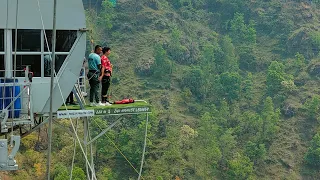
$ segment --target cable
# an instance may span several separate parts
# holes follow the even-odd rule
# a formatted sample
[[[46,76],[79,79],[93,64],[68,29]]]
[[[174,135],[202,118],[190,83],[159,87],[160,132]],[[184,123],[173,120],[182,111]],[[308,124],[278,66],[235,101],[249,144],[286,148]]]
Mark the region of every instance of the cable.
[[[84,121],[84,127],[83,125],[84,129],[83,127],[84,133],[84,138],[85,150],[85,154],[88,154],[88,126],[89,128],[87,119],[85,120]],[[86,171],[87,177],[89,180],[90,174],[87,164],[86,165]],[[93,175],[93,170],[92,173]]]
[[[92,172],[92,174],[91,178],[92,180],[94,175],[95,175],[94,163],[93,152],[93,148],[91,143],[90,145],[90,151],[91,163],[92,169],[93,167],[94,172]],[[86,117],[88,124],[88,133],[89,141],[91,141],[91,134],[90,131],[91,133],[89,126],[90,128],[90,122],[87,120],[90,118]]]
[[[8,26],[9,16],[9,0],[7,0],[7,10],[6,8],[7,12],[7,14],[6,21],[7,19],[6,24],[6,30],[8,30]],[[6,41],[5,40],[5,42],[6,42]]]
[[[83,154],[85,158],[86,162],[88,165],[91,171],[94,172],[87,158],[86,153],[85,153],[80,141],[80,140],[76,131],[74,125],[70,116],[69,114],[69,119],[71,123],[72,127],[77,139]],[[57,75],[55,71],[54,70],[55,77],[57,82],[58,88],[60,92],[60,94],[63,100],[63,104],[66,110],[68,110],[66,105],[64,96],[63,96],[59,82],[57,78]],[[48,50],[49,52],[49,48],[48,46]],[[47,39],[46,40],[47,42]],[[95,178],[96,180],[96,177]]]
[[[75,139],[74,140],[74,148],[72,161],[70,175],[70,180],[72,180],[73,170],[74,166],[74,162],[75,158],[76,150],[77,143]],[[76,121],[76,132],[78,128],[78,118]]]
[[[144,145],[143,150],[141,163],[139,175],[138,180],[140,180],[142,172],[143,166],[145,155],[146,146],[147,142],[145,141],[147,141],[147,137],[148,123],[148,114],[146,114],[146,123],[145,130]]]
[[[75,134],[81,149],[85,158],[86,162],[88,165],[91,171],[91,172],[95,172],[94,171],[91,166],[88,160],[86,153],[85,153],[80,141],[80,140],[76,131],[75,132],[75,128],[74,125],[70,116],[70,114],[68,114],[69,118],[70,121]],[[58,81],[57,83],[58,87],[60,92],[60,94],[63,100],[63,104],[64,104],[66,110],[68,110],[66,105],[65,100],[62,93],[59,83]],[[97,180],[95,176],[94,178]]]
[[[7,15],[6,19],[7,17],[6,21],[7,19],[6,23],[5,36],[6,40],[4,41],[5,45],[5,51],[7,52],[7,47],[8,47],[7,42],[8,44],[7,39],[7,35],[8,37],[7,33],[8,29],[9,15],[9,0],[7,0]],[[5,94],[6,84],[4,80],[4,87],[1,87],[3,91],[2,94],[2,107],[5,107]],[[7,60],[8,55],[6,52],[6,56],[5,56]],[[7,74],[6,70],[5,73],[6,75]],[[4,76],[6,77],[8,75]]]
[[[16,79],[16,62],[17,56],[16,58],[17,54],[17,40],[18,36],[17,38],[18,21],[19,4],[19,0],[17,0],[16,7],[16,16],[15,33],[15,47],[14,64],[13,79],[14,83],[13,81],[13,95],[11,96],[15,96]],[[13,136],[13,128],[14,122],[15,106],[13,102],[12,107],[12,127],[11,136]],[[10,143],[11,146],[13,146],[13,138],[11,138]]]
[[[54,72],[55,64],[55,57],[56,39],[56,16],[57,0],[53,0],[53,26],[52,45],[52,60],[51,67],[50,94],[50,98],[49,96],[50,102],[50,107],[48,127],[48,141],[47,160],[47,176],[48,180],[50,180],[50,172],[51,162],[52,134],[52,130],[53,112],[53,98],[54,82],[54,78],[55,70]]]
[[[81,142],[77,133],[75,129],[74,125],[70,116],[69,114],[69,119],[71,123],[73,130],[75,134],[80,147],[83,154],[85,158],[86,162],[88,165],[92,173],[93,172],[94,172],[88,160],[87,155],[84,151],[83,146],[82,148]],[[37,0],[38,4],[38,6],[41,18],[43,31],[44,31],[45,38],[48,50],[49,54],[50,53],[50,49],[48,43],[47,37],[45,31],[45,29],[42,16],[41,9],[40,5],[39,0]],[[52,71],[53,71],[55,76],[54,76],[57,81],[58,89],[59,87],[60,94],[63,100],[63,104],[64,104],[66,110],[68,110],[65,102],[65,98],[63,96],[59,82],[57,78],[57,75],[53,68]],[[97,180],[97,179],[94,175],[94,179]],[[78,40],[77,44],[79,42]],[[82,34],[81,35],[82,37]]]
[[[76,131],[75,132],[75,128],[74,125],[70,116],[70,114],[68,115],[69,117],[69,119],[71,123],[73,130],[79,143],[81,149],[85,158],[86,162],[88,165],[91,171],[91,172],[95,172],[94,171],[91,166],[89,161],[88,160],[87,155],[84,150],[81,144],[80,140]],[[55,76],[55,78],[57,82],[58,88],[60,92],[60,94],[63,100],[63,104],[65,108],[65,110],[68,110],[66,104],[64,96],[63,96],[61,88],[59,82],[57,78],[57,75],[55,71],[54,70]],[[95,176],[94,175],[94,179],[96,179],[97,180]]]
[[[134,170],[138,175],[139,173],[138,171],[129,160],[122,152],[112,140],[107,134],[104,134],[112,144],[124,158]],[[99,124],[97,123],[95,119],[93,119],[95,123],[98,127],[100,130],[101,131],[103,130]],[[144,179],[142,176],[140,177],[143,179]]]
[[[144,146],[143,155],[142,163],[140,169],[140,174],[137,170],[128,159],[121,151],[111,139],[106,135],[111,142],[131,166],[139,175],[139,180],[141,176],[142,180],[144,178],[141,175],[141,173],[143,165],[145,151],[146,145],[146,140],[147,132],[146,130],[145,138],[145,142]],[[86,162],[88,165],[92,173],[94,174],[94,171],[90,165],[87,158],[79,139],[77,132],[75,129],[74,125],[70,116],[69,114],[69,119],[70,121],[75,134],[78,141],[81,149],[85,157]],[[54,71],[55,77],[57,81],[58,89],[59,87],[60,94],[63,100],[63,104],[64,104],[66,110],[68,110],[63,96],[59,82],[57,79],[57,76],[55,71],[53,70],[51,71]],[[45,31],[44,31],[46,42],[46,43],[48,47],[48,43]],[[146,127],[147,129],[148,118],[147,119],[146,123]],[[48,49],[49,53],[50,52],[49,50],[49,46]],[[101,127],[98,124],[99,128]],[[39,4],[39,0],[38,0],[38,4]],[[94,178],[96,179],[95,175]],[[43,22],[42,18],[41,19]],[[44,30],[44,25],[43,28]],[[40,11],[40,8],[39,9]]]

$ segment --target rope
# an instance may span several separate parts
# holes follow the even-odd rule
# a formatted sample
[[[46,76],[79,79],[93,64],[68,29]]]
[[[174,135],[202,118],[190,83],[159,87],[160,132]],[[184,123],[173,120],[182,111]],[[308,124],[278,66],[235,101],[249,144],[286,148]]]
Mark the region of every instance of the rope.
[[[2,107],[5,107],[5,93],[6,85],[4,81],[4,87],[1,87],[3,91],[2,94],[3,99],[1,99],[2,101]],[[6,24],[6,30],[5,28],[6,32],[8,29],[9,14],[9,0],[7,0],[7,17],[6,21],[7,19]],[[4,41],[6,44],[6,48],[7,47],[7,43],[6,42],[8,41],[6,40]],[[7,38],[7,36],[6,34],[5,38]],[[6,71],[5,74],[7,74]],[[6,33],[7,35],[7,31]]]
[[[134,170],[138,175],[139,173],[138,171],[129,160],[122,152],[118,147],[107,134],[104,134],[112,144],[117,150],[124,158]],[[95,123],[98,127],[100,130],[101,132],[102,130],[101,126],[97,123],[95,119],[93,119]],[[142,176],[140,177],[143,179],[144,179]]]
[[[146,126],[145,140],[143,154],[140,170],[140,174],[138,171],[132,164],[128,159],[121,151],[111,139],[108,135],[105,134],[108,139],[125,159],[135,171],[138,175],[139,173],[139,180],[140,178],[144,179],[141,174],[141,173],[143,166],[144,157],[146,145],[147,131],[148,117],[147,115]],[[69,119],[71,123],[73,129],[79,144],[83,154],[84,154],[86,162],[88,165],[92,173],[94,174],[94,171],[87,158],[83,148],[82,146],[76,130],[74,126],[73,122],[69,114]],[[59,82],[60,81],[57,81],[58,89],[59,87],[60,94],[63,100],[63,104],[66,110],[68,110],[67,106],[66,105],[65,100],[63,96]],[[44,34],[48,50],[48,52],[50,52],[48,44],[48,42],[44,28],[42,16],[42,13],[41,15],[41,19],[43,27]],[[39,0],[37,0],[38,2],[39,10],[41,14],[41,12],[39,2]],[[55,71],[53,69],[55,75],[56,81],[57,79],[57,75]],[[101,127],[96,123],[100,129],[101,131]],[[94,176],[93,175],[94,179],[98,179]],[[72,163],[72,167],[73,169],[73,165]],[[74,163],[74,158],[73,161]],[[71,175],[72,177],[72,172]]]
[[[50,104],[49,120],[48,125],[48,141],[47,160],[47,176],[48,180],[50,180],[50,175],[51,159],[52,141],[52,130],[53,112],[53,99],[54,81],[54,76],[55,70],[54,72],[55,64],[55,58],[56,40],[56,16],[57,0],[53,0],[53,27],[52,46],[53,51],[52,58],[51,68],[50,93],[50,98],[49,96]]]
[[[88,128],[89,130],[88,121],[86,120],[84,120],[84,139],[85,149],[85,153],[88,154],[88,142],[87,144],[88,140]],[[89,179],[90,173],[87,165],[86,167],[86,172],[88,180],[91,180]],[[93,172],[92,173],[93,175]]]
[[[91,44],[91,51],[94,52],[94,42],[91,34],[91,42],[90,40]]]
[[[17,40],[18,36],[17,38],[18,18],[19,2],[19,0],[17,0],[16,7],[16,16],[15,33],[15,48],[14,63],[14,67],[13,76],[14,80],[13,85],[13,94],[12,96],[15,96],[16,78],[16,62],[17,56],[16,58],[17,54]],[[11,136],[13,136],[13,129],[14,119],[15,107],[13,102],[12,107],[12,127]],[[11,138],[10,145],[13,146],[13,138]],[[12,98],[14,97],[10,97]]]
[[[91,143],[90,145],[90,155],[91,159],[90,157],[91,161],[91,165],[93,168],[94,172],[92,172],[92,174],[91,178],[92,180],[95,174],[94,164],[93,151],[93,147]],[[89,141],[91,141],[91,133],[90,128],[88,128],[88,133]],[[88,127],[91,127],[90,126],[90,122],[88,121],[89,119],[90,118],[86,117],[88,123]]]
[[[146,148],[147,142],[146,143],[147,139],[148,121],[148,113],[146,116],[146,121],[145,132],[144,143],[142,157],[140,169],[138,180],[140,180],[142,172],[143,166],[145,155]]]
[[[7,0],[7,10],[6,8],[7,12],[7,16],[6,19],[7,17],[6,21],[7,19],[6,24],[6,30],[8,30],[8,26],[9,16],[9,0]],[[5,42],[6,42],[6,41],[5,40]]]
[[[74,148],[72,161],[70,175],[70,180],[72,180],[73,171],[74,165],[75,156],[76,152],[76,148],[77,144],[75,138],[74,141]],[[76,125],[76,132],[78,128],[78,120],[77,118]]]
[[[88,165],[91,171],[91,172],[95,172],[94,171],[91,166],[88,160],[86,153],[85,153],[80,141],[80,140],[76,131],[74,125],[70,116],[70,114],[68,115],[69,117],[69,119],[71,123],[72,127],[77,139],[83,154],[85,158],[86,162]],[[63,104],[65,108],[65,110],[68,110],[65,102],[65,98],[63,96],[60,86],[59,82],[57,80],[58,89],[59,87],[60,94],[63,100]],[[95,176],[94,178],[96,180],[97,180]]]
[[[42,14],[39,0],[37,0],[38,5],[38,9],[40,14],[41,21],[44,34],[46,42],[46,45],[48,49],[49,54],[50,52],[49,46],[48,42],[45,30],[44,25],[43,17]]]
[[[75,129],[75,127],[71,118],[69,114],[69,119],[71,123],[73,130],[75,134],[80,147],[83,154],[85,158],[86,162],[88,165],[91,171],[94,172],[88,160],[87,155],[84,151],[83,146],[82,148],[81,142],[77,133]],[[40,13],[42,25],[43,30],[46,42],[47,47],[48,49],[49,54],[50,52],[50,48],[48,44],[47,35],[46,37],[45,29],[42,16],[40,4],[39,0],[37,0],[38,4],[38,8]],[[54,74],[57,81],[58,89],[59,87],[60,94],[63,100],[63,104],[66,110],[68,110],[66,105],[65,98],[63,96],[59,82],[57,79],[57,75],[53,68]],[[94,175],[94,179],[97,180],[97,179]]]

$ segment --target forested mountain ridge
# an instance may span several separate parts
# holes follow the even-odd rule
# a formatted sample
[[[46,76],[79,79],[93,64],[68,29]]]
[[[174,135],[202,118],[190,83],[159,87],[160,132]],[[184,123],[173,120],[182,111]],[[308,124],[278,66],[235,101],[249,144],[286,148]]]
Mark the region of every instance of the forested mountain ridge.
[[[113,55],[109,58],[114,65],[114,74],[112,78],[112,99],[128,97],[147,100],[153,105],[153,111],[149,128],[147,153],[143,176],[146,179],[319,179],[319,161],[320,140],[318,119],[320,102],[319,91],[320,60],[319,55],[320,42],[319,1],[311,1],[251,0],[140,0],[134,1],[118,0],[116,4],[104,0],[99,11],[87,10],[88,27],[92,32],[87,35],[96,44],[107,45],[111,47]],[[130,116],[105,137],[101,137],[95,147],[96,155],[96,171],[99,179],[135,179],[137,175],[111,143],[111,138],[137,169],[140,164],[143,140],[144,116]],[[10,175],[14,179],[44,179],[45,152],[32,150],[37,140],[37,133],[22,141],[25,150],[19,156],[18,161],[22,162],[22,169]],[[61,129],[55,128],[54,164],[53,177],[57,179],[67,179],[73,151],[72,139]],[[85,170],[83,158],[78,148],[75,178],[83,179]],[[92,122],[94,135],[100,132],[94,122],[103,126],[110,122],[103,118],[94,118]],[[88,41],[88,52],[92,49]]]

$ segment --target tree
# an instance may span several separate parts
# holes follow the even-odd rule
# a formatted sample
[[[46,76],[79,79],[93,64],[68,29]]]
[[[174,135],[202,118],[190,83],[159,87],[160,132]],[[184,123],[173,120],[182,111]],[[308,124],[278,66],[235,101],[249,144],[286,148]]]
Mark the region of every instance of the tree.
[[[86,10],[86,20],[87,28],[91,30],[89,33],[90,39],[89,38],[87,39],[94,42],[87,42],[88,46],[87,51],[90,53],[93,47],[88,44],[94,45],[92,44],[101,44],[105,38],[103,36],[107,30],[107,33],[109,30],[109,34],[111,34],[110,30],[112,29],[114,21],[116,14],[114,10],[115,5],[113,1],[105,0],[99,1],[96,2],[100,2],[99,6],[101,6],[101,10],[99,13],[92,9]],[[107,38],[111,37],[109,35]]]
[[[182,45],[180,41],[181,41],[182,33],[179,29],[176,28],[172,30],[171,39],[170,43],[169,43],[167,51],[171,58],[169,58],[181,64],[189,64],[191,63],[185,60],[187,60],[186,55],[188,55],[188,48],[187,50],[186,46]]]
[[[215,68],[215,48],[212,44],[206,43],[208,44],[205,44],[203,49],[201,53],[201,67],[202,67],[204,72],[206,76],[208,76],[212,73],[214,72]]]
[[[193,96],[194,96],[199,100],[201,100],[204,96],[205,83],[206,83],[204,75],[202,70],[198,67],[194,67],[184,75],[182,81],[182,85],[185,87],[189,88]]]
[[[102,162],[106,162],[115,157],[117,152],[116,148],[113,145],[110,141],[110,139],[114,140],[116,138],[114,134],[115,134],[114,130],[111,130],[106,133],[107,136],[102,136],[96,140],[96,150],[95,159],[100,163],[97,163],[97,167],[100,168],[104,167],[104,163]],[[95,128],[90,132],[95,132],[91,135],[93,136],[97,136],[101,130],[101,129],[96,126],[96,123],[97,121],[101,127],[102,128],[106,128],[105,121],[99,119],[94,121],[95,123],[92,123],[92,127]]]
[[[256,71],[257,62],[256,51],[257,51],[255,45],[250,45],[240,44],[242,45],[238,45],[236,49],[237,53],[239,56],[239,65],[240,69],[253,72]]]
[[[114,7],[115,7],[117,3],[117,0],[109,0],[113,8]]]
[[[284,66],[283,64],[276,61],[272,61],[268,69],[267,80],[267,89],[270,94],[276,93],[277,92],[281,90],[281,82],[285,80],[284,74]]]
[[[240,117],[240,122],[236,129],[237,129],[237,135],[243,140],[247,140],[255,142],[257,142],[262,135],[263,129],[263,120],[260,116],[260,115],[255,112],[249,111],[245,111]]]
[[[312,43],[315,48],[320,48],[320,32],[318,31],[314,31],[310,34],[310,38],[312,41]]]
[[[86,178],[86,176],[83,170],[84,169],[82,169],[78,167],[74,167],[72,172],[73,176],[72,175],[72,180],[85,180]]]
[[[219,111],[215,116],[214,114],[215,118],[215,119],[218,125],[223,128],[228,128],[230,123],[231,115],[229,106],[227,102],[228,101],[222,100],[221,103],[219,110]]]
[[[283,90],[283,85],[281,84],[289,84],[283,82],[289,82],[287,81],[293,80],[293,77],[286,74],[284,70],[284,65],[280,62],[274,61],[273,60],[268,68],[267,77],[267,92],[269,96],[274,95]]]
[[[110,168],[106,167],[102,168],[104,169],[101,169],[97,175],[97,179],[102,180],[111,180],[116,179],[116,176],[115,175]]]
[[[27,166],[32,167],[34,167],[36,171],[38,166],[37,164],[35,167],[35,164],[40,163],[40,164],[44,164],[45,160],[44,158],[44,154],[41,153],[33,150],[34,149],[28,149],[28,150],[24,152],[24,154],[26,157],[26,161],[23,163]],[[37,169],[40,170],[39,173],[41,173],[41,170],[42,169]]]
[[[38,162],[40,163],[36,163],[34,164],[35,174],[38,180],[39,179],[43,179],[45,175],[45,168],[42,168],[45,166],[44,163]]]
[[[220,150],[222,155],[221,159],[220,164],[223,168],[226,165],[229,160],[233,159],[233,153],[235,152],[236,144],[235,136],[232,135],[233,132],[232,129],[227,129],[224,134],[220,137],[219,142]]]
[[[34,143],[35,145],[38,140],[38,136],[37,138],[36,133],[33,133],[25,137],[24,141],[21,142],[23,146],[27,149],[31,149],[34,148]]]
[[[190,6],[192,4],[191,1],[192,0],[169,0],[170,3],[174,5],[172,6],[177,9],[178,9],[183,6]]]
[[[294,66],[297,68],[297,71],[300,71],[302,67],[303,68],[305,65],[305,59],[304,55],[299,53],[298,51],[295,56],[296,59],[295,60]]]
[[[221,12],[223,20],[228,20],[232,18],[233,18],[235,12],[247,12],[248,3],[249,5],[250,1],[248,0],[240,0],[242,1],[236,0],[217,0],[213,1],[211,0],[207,0],[208,7],[211,8],[208,10],[214,11],[212,10],[217,10],[216,6],[221,6],[222,12]]]
[[[242,92],[242,96],[247,100],[248,100],[248,103],[251,104],[250,102],[252,101],[253,97],[253,80],[252,73],[249,72],[247,75],[246,79],[242,83],[242,89],[241,87]]]
[[[236,72],[227,72],[220,75],[220,82],[222,86],[222,88],[221,95],[227,99],[229,103],[239,99],[240,95],[241,81],[241,76]]]
[[[220,74],[226,72],[236,72],[239,70],[239,66],[238,61],[235,54],[235,49],[232,43],[232,41],[230,37],[228,36],[223,36],[220,41],[221,50],[219,51],[217,51],[217,58],[215,58],[215,62],[216,72]]]
[[[245,147],[245,152],[246,156],[250,158],[250,160],[256,163],[259,161],[263,161],[265,159],[266,153],[267,152],[264,144],[257,144],[250,141],[248,141]]]
[[[29,172],[28,172],[25,170],[18,170],[17,174],[11,179],[18,180],[27,180],[32,179],[35,177],[31,177]]]
[[[63,172],[59,174],[58,174],[55,179],[56,180],[64,180],[69,179],[69,174],[67,172]]]
[[[274,110],[274,107],[273,102],[271,97],[267,97],[264,103],[264,106],[261,117],[262,117],[263,121],[262,132],[262,140],[268,142],[270,142],[274,137],[279,128],[278,125],[277,127],[280,117],[280,109]]]
[[[255,25],[254,21],[250,21],[248,25],[245,24],[244,19],[244,15],[240,13],[236,13],[235,12],[234,17],[230,22],[230,26],[231,36],[235,43],[242,44],[255,44],[256,42],[256,34]]]
[[[154,74],[156,78],[164,79],[168,79],[170,77],[171,73],[171,69],[172,65],[171,66],[171,61],[167,59],[167,54],[165,50],[163,48],[161,44],[156,44],[154,48],[154,55],[155,61],[152,67],[151,67]]]
[[[142,152],[142,148],[144,144],[145,129],[146,123],[145,119],[145,115],[137,115],[139,116],[134,116],[130,118],[131,123],[128,122],[123,124],[118,132],[116,133],[115,138],[113,141],[116,141],[117,146],[121,147],[121,151],[128,157],[130,157],[130,160],[134,166],[140,165],[141,158]],[[149,138],[153,135],[151,130],[152,126],[152,119],[149,115],[150,124],[148,122],[147,147],[151,146],[152,142]],[[130,167],[126,166],[122,167],[119,168],[123,168],[122,171],[126,171],[129,173],[134,173]],[[117,158],[123,160],[122,156]]]
[[[194,138],[198,136],[198,135],[197,131],[196,131],[189,126],[187,125],[183,125],[180,129],[180,142],[181,148],[185,149],[186,150],[192,148],[192,142],[194,142]]]
[[[229,168],[227,172],[227,179],[232,180],[244,180],[253,179],[253,164],[248,157],[247,157],[238,153],[236,153],[236,155],[234,159],[228,161],[228,166]]]
[[[183,158],[186,156],[186,151],[180,147],[179,140],[180,136],[180,132],[173,128],[168,128],[168,134],[166,139],[164,143],[165,143],[165,149],[163,149],[162,156],[158,159],[160,160],[155,163],[159,166],[160,163],[163,167],[157,167],[161,173],[164,179],[169,179],[164,176],[167,173],[171,175],[180,175],[180,173],[184,167],[184,163],[185,164],[187,160]],[[165,164],[170,164],[170,166],[166,166]],[[159,175],[159,172],[158,174],[155,175]]]
[[[305,159],[306,163],[312,166],[319,168],[320,166],[320,135],[318,132],[313,138],[306,154],[305,155]]]
[[[99,14],[99,23],[101,23],[100,25],[108,30],[109,30],[113,27],[112,22],[114,17],[115,18],[114,7],[114,3],[108,0],[103,0],[101,6],[102,6],[102,10]]]
[[[221,158],[221,151],[220,151],[218,142],[217,137],[219,134],[219,126],[214,123],[214,116],[217,116],[217,109],[216,111],[214,106],[211,113],[206,112],[202,116],[200,120],[199,127],[197,130],[198,131],[198,135],[195,142],[196,144],[195,148],[193,152],[194,156],[193,160],[195,163],[196,168],[197,166],[196,173],[196,174],[205,179],[208,179],[214,176],[216,174],[214,173],[217,169],[217,166],[218,162]]]
[[[54,166],[54,171],[53,175],[55,180],[62,180],[69,179],[69,173],[67,168],[61,163],[59,163]]]
[[[251,44],[255,44],[256,42],[256,31],[255,27],[256,25],[254,21],[252,20],[250,20],[248,25],[247,26],[247,31],[245,39]]]
[[[158,131],[157,132],[159,137],[166,137],[166,122],[165,124],[164,120],[160,120],[158,126]]]
[[[314,96],[310,99],[307,100],[304,105],[304,109],[306,110],[307,114],[307,116],[311,119],[318,119],[320,104],[320,97],[316,95]]]

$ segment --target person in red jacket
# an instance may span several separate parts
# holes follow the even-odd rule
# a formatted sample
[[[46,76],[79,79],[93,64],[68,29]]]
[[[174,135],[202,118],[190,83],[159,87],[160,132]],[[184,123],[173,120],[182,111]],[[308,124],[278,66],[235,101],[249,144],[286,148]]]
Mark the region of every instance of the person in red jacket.
[[[103,54],[101,57],[101,75],[99,78],[100,82],[101,80],[102,86],[101,95],[102,103],[104,103],[107,105],[111,105],[109,102],[107,94],[110,86],[110,78],[112,75],[112,65],[108,57],[110,55],[111,51],[112,50],[108,47],[104,47],[102,50]]]

